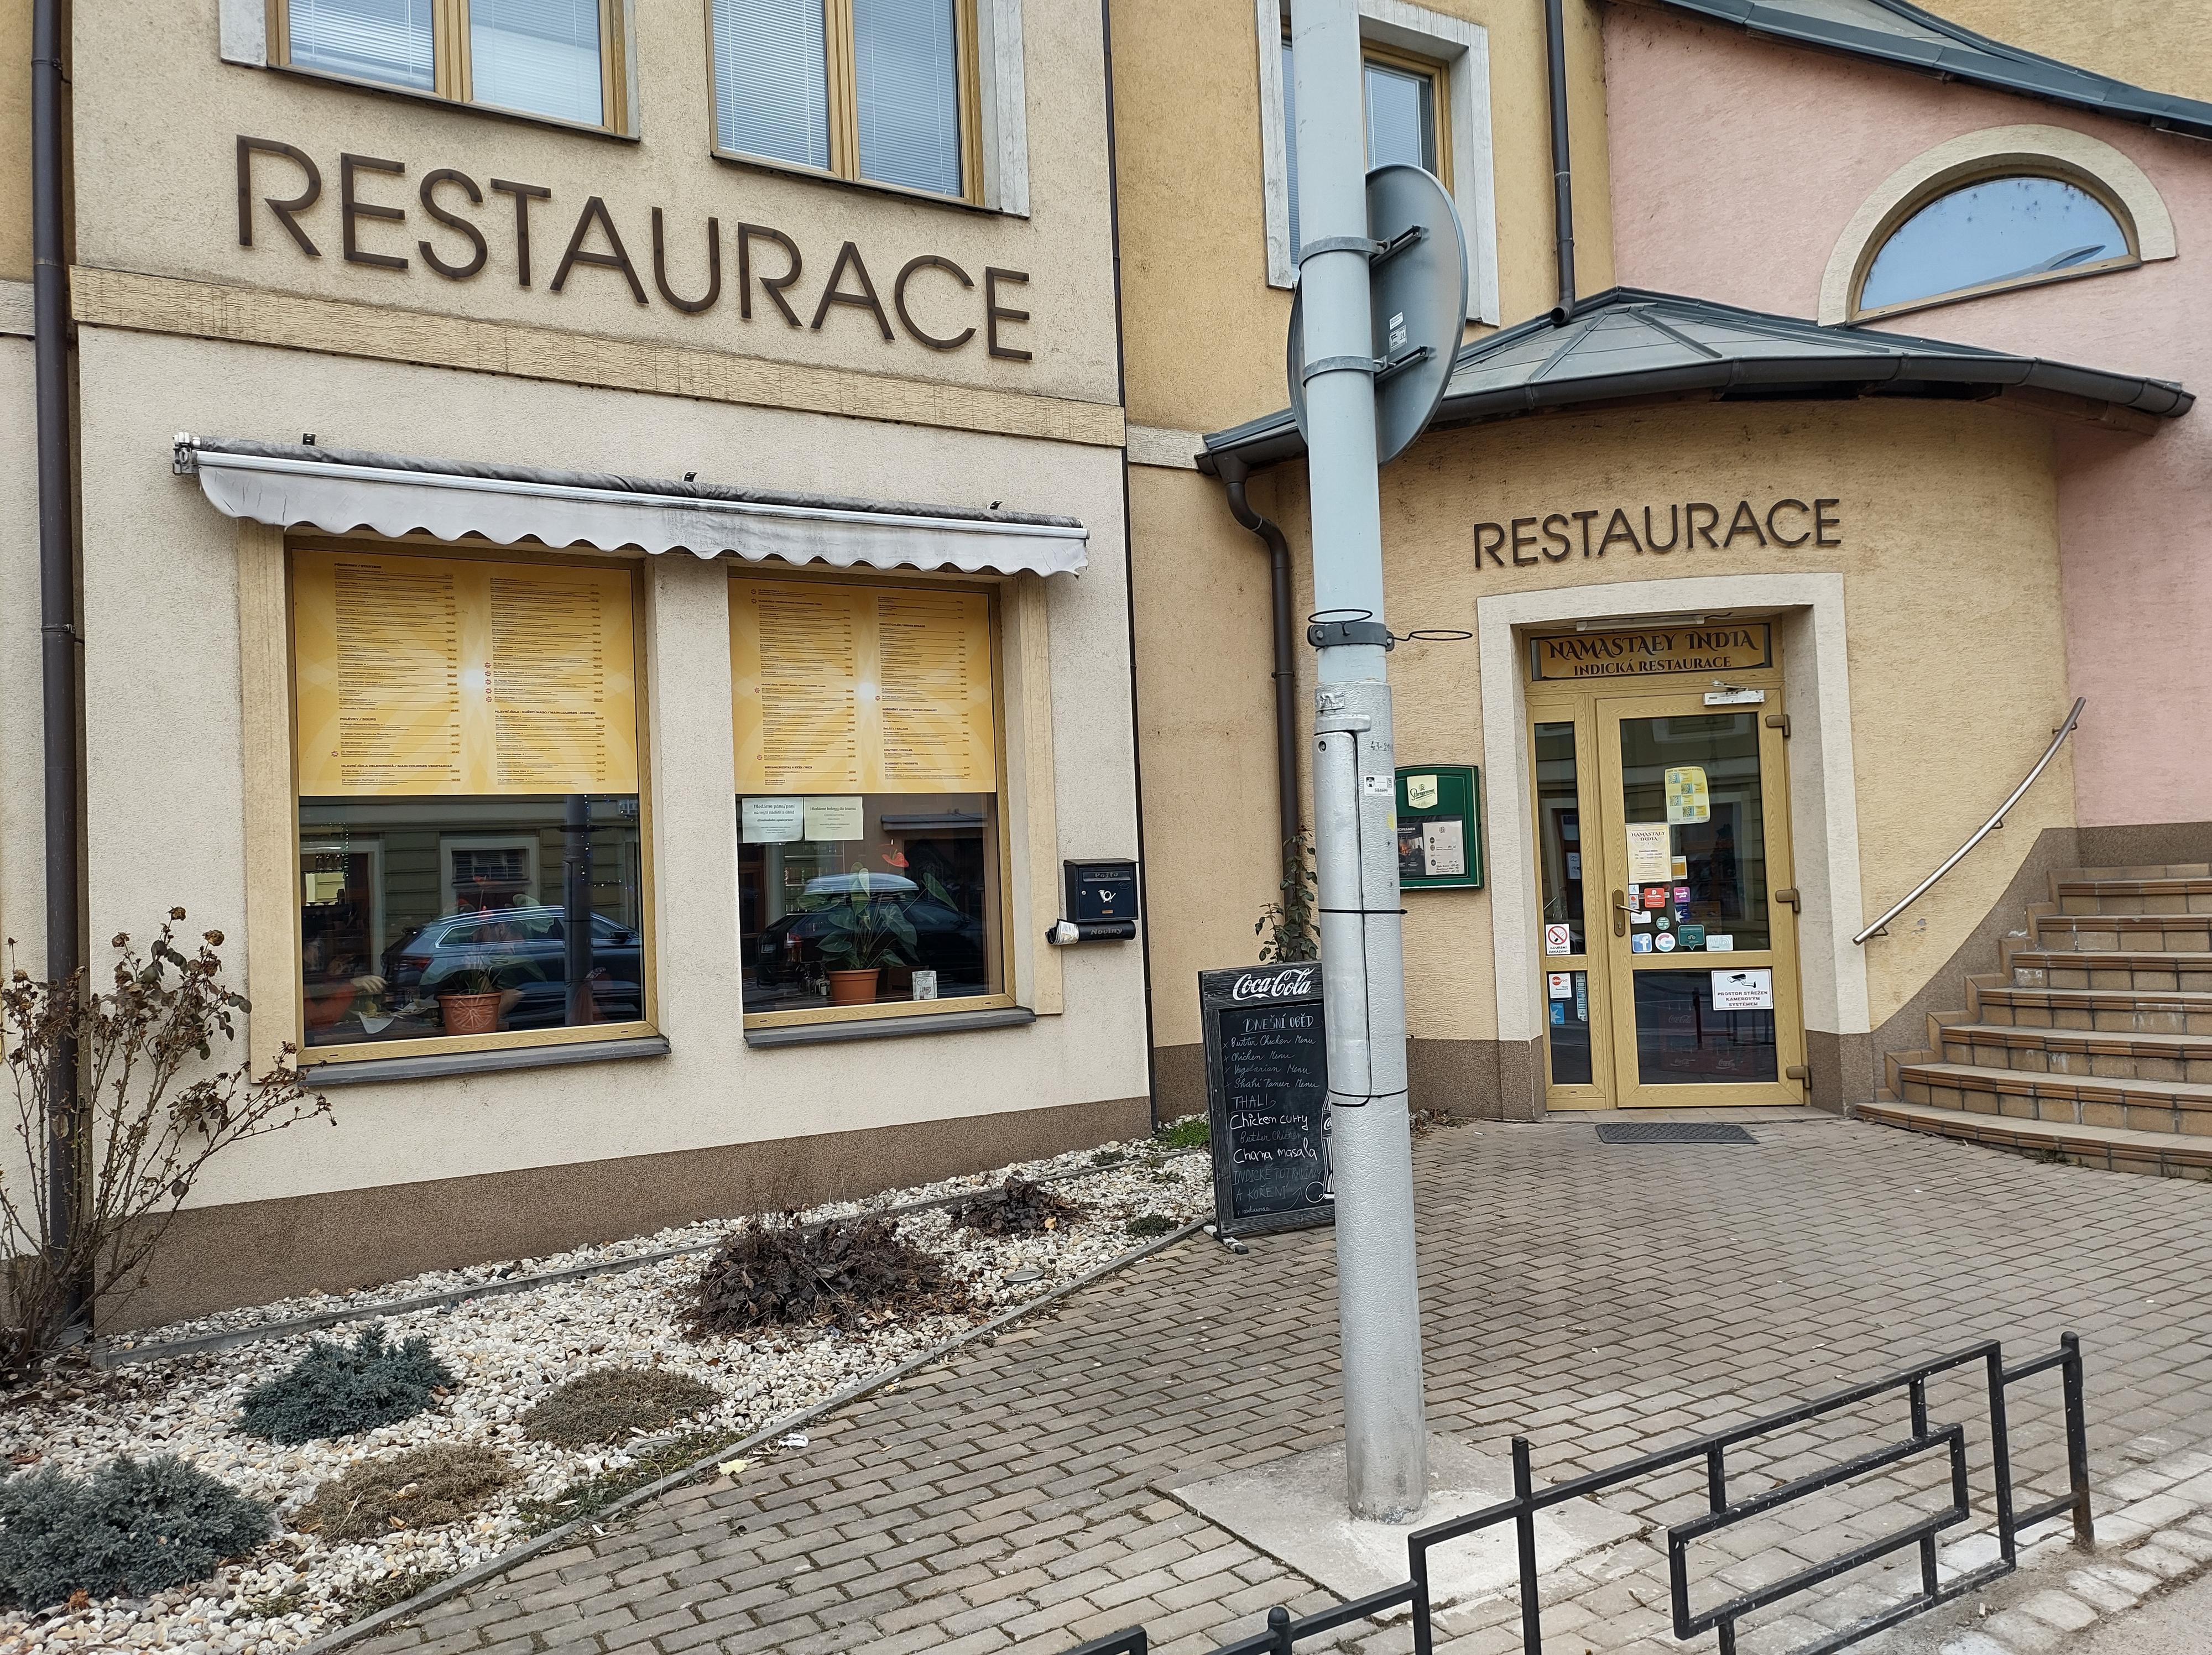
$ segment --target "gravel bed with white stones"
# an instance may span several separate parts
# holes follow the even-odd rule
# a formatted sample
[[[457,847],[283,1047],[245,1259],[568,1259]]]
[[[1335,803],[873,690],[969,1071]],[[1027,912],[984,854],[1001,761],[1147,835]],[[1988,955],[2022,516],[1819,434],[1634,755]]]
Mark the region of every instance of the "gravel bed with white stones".
[[[892,1367],[983,1319],[1048,1293],[1142,1244],[1126,1226],[1148,1214],[1185,1224],[1212,1208],[1210,1157],[1168,1154],[1151,1141],[1087,1151],[806,1211],[805,1220],[848,1215],[986,1187],[1008,1175],[1087,1174],[1051,1187],[1085,1214],[1045,1234],[998,1238],[952,1228],[942,1208],[902,1216],[901,1234],[946,1260],[975,1306],[970,1314],[904,1316],[852,1333],[811,1329],[692,1342],[679,1329],[678,1311],[727,1221],[690,1226],[548,1257],[430,1274],[350,1294],[311,1296],[144,1331],[133,1339],[143,1347],[622,1258],[696,1241],[696,1249],[663,1260],[380,1318],[393,1343],[421,1335],[460,1380],[449,1396],[410,1421],[340,1439],[283,1447],[235,1429],[242,1395],[291,1366],[315,1336],[350,1343],[365,1323],[273,1336],[229,1348],[60,1378],[43,1392],[0,1398],[0,1469],[58,1468],[80,1476],[118,1455],[175,1454],[276,1511],[272,1539],[211,1580],[142,1600],[112,1599],[30,1615],[0,1609],[0,1648],[55,1651],[137,1649],[260,1652],[295,1647],[366,1612],[365,1606],[495,1556],[531,1533],[525,1502],[541,1513],[577,1484],[631,1467],[674,1439],[717,1432],[731,1441]],[[510,1458],[518,1480],[471,1517],[442,1527],[398,1530],[376,1541],[336,1544],[288,1526],[320,1484],[360,1462],[432,1444],[489,1445]],[[720,1404],[679,1425],[617,1447],[576,1451],[526,1439],[520,1417],[552,1387],[599,1366],[657,1366],[703,1381],[724,1394]]]

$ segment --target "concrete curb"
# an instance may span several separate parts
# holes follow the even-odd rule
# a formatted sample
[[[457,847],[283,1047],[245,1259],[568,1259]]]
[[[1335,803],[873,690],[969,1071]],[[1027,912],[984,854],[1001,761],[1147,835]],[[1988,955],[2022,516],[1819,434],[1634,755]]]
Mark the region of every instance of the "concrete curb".
[[[155,1344],[132,1347],[94,1341],[88,1354],[94,1366],[103,1371],[234,1348],[258,1342],[531,1290],[538,1287],[640,1268],[719,1245],[719,1238],[708,1237],[642,1253],[592,1262],[543,1273],[486,1280],[431,1293],[343,1308]],[[882,1208],[863,1208],[849,1218],[897,1217],[952,1206],[988,1190],[984,1189]],[[1055,1183],[1103,1175],[1128,1164],[1126,1159],[1111,1165],[1079,1168],[1034,1179],[1036,1183]],[[1194,1149],[1168,1151],[1154,1158],[1163,1162],[1203,1153]],[[823,1218],[802,1226],[811,1232],[833,1220]],[[726,1221],[738,1224],[753,1214],[738,1214]]]
[[[1212,1221],[1210,1215],[1189,1222],[1157,1241],[1111,1259],[1066,1284],[950,1338],[892,1368],[860,1381],[821,1402],[784,1416],[741,1440],[725,1445],[696,1461],[622,1496],[601,1508],[449,1576],[406,1600],[326,1634],[300,1648],[296,1655],[325,1655],[392,1627],[473,1586],[497,1577],[528,1558],[555,1549],[605,1519],[643,1504],[702,1475],[726,1458],[741,1456],[945,1358],[951,1354],[1134,1263],[1166,1250],[1202,1231]]]

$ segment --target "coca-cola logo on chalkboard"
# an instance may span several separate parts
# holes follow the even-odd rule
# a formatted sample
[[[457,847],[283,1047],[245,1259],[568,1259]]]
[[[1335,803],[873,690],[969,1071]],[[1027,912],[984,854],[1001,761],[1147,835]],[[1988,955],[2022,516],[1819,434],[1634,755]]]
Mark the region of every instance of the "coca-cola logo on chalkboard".
[[[1302,965],[1270,973],[1247,972],[1239,976],[1231,989],[1231,999],[1239,1002],[1256,1000],[1297,998],[1312,994],[1317,966]]]

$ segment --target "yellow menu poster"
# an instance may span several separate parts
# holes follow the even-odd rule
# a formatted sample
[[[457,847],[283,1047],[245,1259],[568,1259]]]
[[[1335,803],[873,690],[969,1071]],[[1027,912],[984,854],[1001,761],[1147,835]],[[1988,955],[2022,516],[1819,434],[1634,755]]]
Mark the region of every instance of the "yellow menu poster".
[[[732,583],[730,612],[737,786],[743,794],[994,792],[998,783],[988,599],[982,593],[739,579]]]
[[[300,792],[307,797],[636,791],[635,697],[631,582],[624,570],[302,551],[294,562],[294,619]]]

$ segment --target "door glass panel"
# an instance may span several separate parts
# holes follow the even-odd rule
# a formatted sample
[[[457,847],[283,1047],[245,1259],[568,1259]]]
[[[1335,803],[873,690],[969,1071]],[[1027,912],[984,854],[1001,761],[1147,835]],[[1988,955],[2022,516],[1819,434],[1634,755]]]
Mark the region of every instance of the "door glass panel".
[[[1639,1084],[1647,1085],[1772,1081],[1778,1078],[1774,1011],[1717,1011],[1713,1007],[1711,970],[1639,970],[1633,974]]]
[[[1650,949],[1657,952],[1765,951],[1771,946],[1757,715],[1747,710],[1621,720],[1623,809],[1632,846],[1629,882],[1639,886],[1636,902],[1652,915]],[[1639,826],[1666,835],[1670,861],[1662,883],[1640,882],[1632,854]]]
[[[1542,922],[1547,925],[1565,923],[1571,928],[1572,953],[1585,952],[1583,848],[1578,817],[1577,752],[1573,723],[1563,721],[1535,724],[1533,731],[1537,783],[1537,808],[1542,889]]]
[[[1552,1086],[1589,1085],[1593,1079],[1589,1015],[1589,972],[1576,970],[1547,974],[1547,1012]]]

